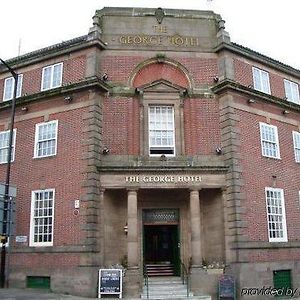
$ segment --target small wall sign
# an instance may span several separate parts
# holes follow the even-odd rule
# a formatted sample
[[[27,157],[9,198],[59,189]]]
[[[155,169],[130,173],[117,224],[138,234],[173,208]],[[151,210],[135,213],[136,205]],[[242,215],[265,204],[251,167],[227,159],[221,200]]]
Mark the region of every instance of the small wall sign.
[[[27,243],[27,236],[16,236],[15,239],[16,243]]]

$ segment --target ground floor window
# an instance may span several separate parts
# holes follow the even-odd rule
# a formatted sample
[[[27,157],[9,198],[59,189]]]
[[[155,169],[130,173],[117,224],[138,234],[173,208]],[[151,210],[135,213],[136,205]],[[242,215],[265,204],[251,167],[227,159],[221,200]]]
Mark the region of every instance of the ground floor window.
[[[278,188],[271,188],[268,187],[265,189],[266,197],[267,215],[269,242],[287,242],[287,234],[286,221],[285,210],[283,190]]]
[[[30,243],[30,246],[52,246],[53,242],[53,236],[54,202],[54,189],[48,189],[46,190],[38,190],[32,192],[31,213]]]

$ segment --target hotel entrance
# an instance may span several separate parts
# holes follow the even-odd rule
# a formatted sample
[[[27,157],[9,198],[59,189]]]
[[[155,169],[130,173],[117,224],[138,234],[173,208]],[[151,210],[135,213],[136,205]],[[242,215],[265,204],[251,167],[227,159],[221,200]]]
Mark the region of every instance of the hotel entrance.
[[[180,250],[179,235],[178,214],[178,210],[171,210],[173,209],[165,210],[160,209],[158,210],[145,210],[144,213],[143,239],[144,261],[149,276],[169,276],[171,275],[180,276]],[[162,220],[162,218],[170,220]],[[149,219],[151,215],[152,220]],[[154,217],[157,220],[153,220]]]

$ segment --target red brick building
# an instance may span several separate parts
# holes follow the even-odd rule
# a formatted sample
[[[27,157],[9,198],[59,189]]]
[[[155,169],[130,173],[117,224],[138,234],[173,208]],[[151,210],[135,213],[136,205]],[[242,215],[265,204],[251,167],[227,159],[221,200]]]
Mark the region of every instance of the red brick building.
[[[124,290],[127,297],[139,295],[142,287],[144,266],[161,265],[171,274],[180,275],[184,264],[190,274],[191,289],[195,294],[216,296],[218,276],[223,273],[235,275],[239,293],[245,287],[296,287],[300,280],[300,219],[299,215],[300,111],[299,91],[300,71],[249,49],[231,42],[221,17],[213,12],[132,8],[105,8],[96,12],[92,27],[87,35],[11,59],[7,62],[20,74],[15,123],[11,183],[17,187],[15,233],[10,242],[9,281],[11,286],[26,287],[36,280],[44,280],[54,291],[96,297],[98,269],[118,265],[125,265]],[[5,177],[10,105],[14,81],[4,66],[0,71],[0,174],[3,182]]]

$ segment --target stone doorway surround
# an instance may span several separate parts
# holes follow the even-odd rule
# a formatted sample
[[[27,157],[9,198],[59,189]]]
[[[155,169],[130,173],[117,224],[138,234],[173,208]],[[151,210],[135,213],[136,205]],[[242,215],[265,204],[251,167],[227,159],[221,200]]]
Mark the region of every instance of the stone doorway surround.
[[[140,290],[142,285],[142,266],[141,243],[141,211],[145,208],[153,208],[160,207],[179,208],[177,203],[169,204],[169,206],[161,206],[158,200],[158,206],[153,206],[153,203],[143,204],[140,195],[148,191],[155,193],[155,191],[163,191],[172,193],[183,190],[186,196],[182,203],[186,206],[185,209],[186,218],[189,217],[189,222],[190,226],[189,231],[189,249],[181,252],[181,259],[186,263],[191,263],[192,276],[198,277],[195,270],[199,270],[202,265],[202,253],[201,222],[200,195],[199,191],[210,189],[223,189],[225,185],[225,176],[223,172],[219,174],[208,174],[192,172],[148,172],[142,172],[137,172],[107,172],[100,174],[100,180],[103,191],[118,190],[123,190],[122,195],[128,200],[122,205],[126,205],[127,213],[126,225],[127,227],[126,246],[127,252],[127,269],[125,281],[125,292],[127,296],[134,297],[138,296]]]

